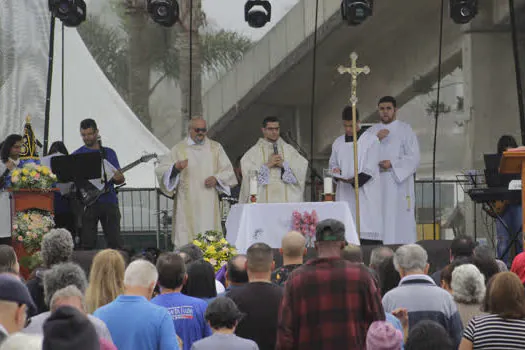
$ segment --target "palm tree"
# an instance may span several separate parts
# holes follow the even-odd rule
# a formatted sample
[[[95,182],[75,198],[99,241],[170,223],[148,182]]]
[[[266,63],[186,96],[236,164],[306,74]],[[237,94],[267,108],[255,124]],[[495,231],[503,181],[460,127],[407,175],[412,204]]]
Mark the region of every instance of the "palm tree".
[[[201,0],[179,0],[181,13],[180,20],[173,28],[164,28],[152,22],[145,10],[145,0],[124,0],[120,15],[122,24],[127,37],[115,29],[103,24],[98,17],[92,16],[79,28],[80,34],[98,63],[119,92],[146,126],[151,127],[151,120],[149,114],[149,99],[159,85],[166,79],[174,81],[178,84],[181,92],[181,116],[183,123],[182,133],[186,132],[185,123],[192,115],[202,114],[202,73],[219,75],[230,68],[242,58],[244,53],[252,46],[252,41],[241,34],[223,30],[212,30],[206,26],[205,16],[201,8]],[[150,85],[151,73],[156,72],[159,78]],[[190,16],[190,8],[194,13]],[[190,25],[190,17],[194,24]]]

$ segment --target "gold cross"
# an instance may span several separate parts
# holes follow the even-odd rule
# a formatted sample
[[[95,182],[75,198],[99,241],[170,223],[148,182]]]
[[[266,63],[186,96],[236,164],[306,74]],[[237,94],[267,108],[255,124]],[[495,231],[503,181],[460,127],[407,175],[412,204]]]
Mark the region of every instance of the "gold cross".
[[[339,74],[350,74],[352,77],[351,88],[351,92],[350,103],[355,106],[358,100],[357,95],[357,80],[358,76],[362,73],[366,75],[370,73],[370,68],[367,66],[361,67],[357,67],[357,60],[358,56],[356,52],[352,52],[350,56],[351,62],[351,66],[349,67],[339,66],[337,70],[338,70]]]

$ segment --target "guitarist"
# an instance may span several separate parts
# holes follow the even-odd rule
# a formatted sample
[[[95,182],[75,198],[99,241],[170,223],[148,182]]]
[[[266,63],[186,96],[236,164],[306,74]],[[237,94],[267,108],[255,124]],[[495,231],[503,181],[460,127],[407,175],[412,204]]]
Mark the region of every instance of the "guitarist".
[[[120,220],[121,216],[119,211],[117,195],[114,186],[124,183],[125,179],[121,172],[118,169],[114,174],[112,178],[107,178],[107,169],[101,171],[101,179],[95,181],[101,181],[108,191],[101,195],[94,204],[86,207],[82,215],[81,242],[81,249],[90,250],[95,248],[96,242],[98,223],[100,221],[105,235],[108,248],[116,249],[121,248],[120,229]],[[80,132],[84,145],[72,154],[77,154],[93,152],[100,152],[103,159],[116,169],[120,168],[119,162],[116,154],[114,150],[108,147],[102,147],[99,137],[99,132],[96,122],[92,119],[85,119],[80,124]],[[103,163],[103,168],[106,168]]]
[[[503,224],[498,220],[496,220],[497,244],[497,252],[498,258],[505,262],[510,268],[511,261],[509,261],[509,250],[503,257],[502,255],[512,243],[515,247],[516,251],[514,252],[517,254],[523,251],[523,239],[521,233],[515,241],[511,243],[511,239],[518,230],[522,225],[522,204],[519,202],[515,202],[507,201],[505,208],[502,214],[500,214],[501,218],[505,223],[509,229],[509,233]],[[509,149],[518,147],[516,140],[511,135],[502,135],[498,142],[497,151],[500,156]]]

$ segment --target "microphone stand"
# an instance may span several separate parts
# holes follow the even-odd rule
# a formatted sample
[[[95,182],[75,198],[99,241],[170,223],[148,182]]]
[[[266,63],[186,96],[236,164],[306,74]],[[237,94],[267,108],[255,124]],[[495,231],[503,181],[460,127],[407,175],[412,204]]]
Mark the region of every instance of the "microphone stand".
[[[285,134],[281,134],[280,136],[286,141],[292,145],[303,157],[307,159],[308,168],[315,178],[322,182],[324,180],[323,179],[316,170],[308,159],[309,159],[307,154],[306,152],[298,143],[293,137],[290,131],[289,131]],[[312,186],[314,186],[314,183],[312,183]],[[316,199],[312,198],[312,201]]]
[[[101,160],[103,176],[101,180],[104,184],[104,190],[106,190],[108,185],[108,183],[106,171],[105,167],[104,160],[106,157],[105,151],[102,145],[101,138],[99,137],[97,142],[98,142],[99,147],[99,151],[101,155]]]

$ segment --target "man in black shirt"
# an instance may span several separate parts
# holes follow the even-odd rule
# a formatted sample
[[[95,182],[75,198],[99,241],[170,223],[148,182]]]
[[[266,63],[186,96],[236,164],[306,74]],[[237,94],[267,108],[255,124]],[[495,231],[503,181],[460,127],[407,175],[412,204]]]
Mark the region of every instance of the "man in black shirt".
[[[305,247],[306,241],[303,235],[296,231],[289,232],[283,237],[280,252],[283,257],[283,265],[272,272],[271,278],[272,282],[278,285],[283,286],[291,272],[303,264],[303,258],[307,251]]]
[[[243,287],[231,290],[225,295],[234,301],[239,309],[245,316],[239,323],[236,330],[236,335],[240,337],[250,339],[256,342],[260,350],[271,350],[275,349],[276,341],[278,314],[282,296],[282,291],[281,287],[271,283],[271,273],[274,267],[273,255],[272,250],[267,244],[261,243],[255,243],[247,249],[247,268],[249,283]]]

